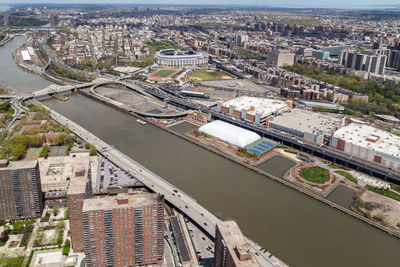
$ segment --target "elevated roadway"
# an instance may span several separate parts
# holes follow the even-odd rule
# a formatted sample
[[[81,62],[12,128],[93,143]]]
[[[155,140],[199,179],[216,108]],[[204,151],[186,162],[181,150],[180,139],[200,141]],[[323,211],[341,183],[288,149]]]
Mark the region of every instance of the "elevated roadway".
[[[324,145],[320,145],[313,142],[310,142],[302,138],[271,128],[267,128],[263,125],[251,123],[234,118],[225,114],[210,109],[202,105],[183,99],[172,96],[153,86],[152,86],[136,82],[146,88],[147,92],[162,100],[168,99],[168,102],[178,107],[188,109],[199,110],[206,113],[211,113],[213,119],[218,119],[255,132],[261,136],[277,141],[283,144],[333,162],[338,163],[369,175],[374,176],[393,183],[400,184],[400,171],[389,169],[379,164],[372,162],[368,162],[362,159],[350,155],[339,150],[334,149]]]
[[[48,108],[37,101],[33,101],[38,105],[41,105],[50,110],[51,116],[57,122],[66,126],[75,134],[84,140],[93,144],[99,149],[100,153],[122,169],[129,173],[145,185],[149,189],[160,194],[164,195],[166,201],[170,204],[178,209],[192,220],[209,235],[214,238],[216,224],[221,220],[199,204],[192,198],[159,176],[124,154],[112,146],[106,143],[85,129],[55,111]],[[257,252],[256,258],[261,266],[287,266],[269,253],[261,253],[261,247],[250,240],[250,245],[254,253]]]

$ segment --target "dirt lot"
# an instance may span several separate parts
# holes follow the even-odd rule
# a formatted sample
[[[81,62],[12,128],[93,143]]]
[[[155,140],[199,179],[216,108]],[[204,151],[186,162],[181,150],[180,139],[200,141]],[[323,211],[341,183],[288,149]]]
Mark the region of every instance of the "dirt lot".
[[[370,211],[372,217],[381,216],[382,213],[384,216],[383,220],[387,223],[394,227],[398,230],[400,230],[400,202],[366,190],[361,196],[361,198],[365,203],[365,208]]]

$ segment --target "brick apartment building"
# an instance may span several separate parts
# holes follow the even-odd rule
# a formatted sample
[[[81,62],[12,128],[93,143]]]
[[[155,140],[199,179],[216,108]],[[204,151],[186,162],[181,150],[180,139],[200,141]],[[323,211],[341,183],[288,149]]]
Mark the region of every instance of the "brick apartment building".
[[[14,220],[40,217],[43,209],[43,198],[41,188],[39,166],[37,161],[17,161],[9,162],[6,160],[1,160],[0,165],[0,220]]]
[[[69,211],[69,216],[71,239],[72,247],[75,252],[84,252],[83,223],[82,211],[84,199],[92,197],[91,170],[89,165],[89,161],[83,161],[81,166],[75,166],[74,173],[69,186],[67,194],[68,199]]]
[[[163,238],[164,236],[164,198],[158,194],[152,194],[146,193],[136,194],[122,193],[117,195],[100,198],[84,199],[83,210],[84,245],[87,262],[87,266],[94,266],[98,267],[107,266],[113,266],[118,267],[140,265],[161,264],[163,260],[164,246]]]
[[[236,222],[232,221],[218,223],[216,227],[215,258],[214,267],[258,267],[260,266],[254,258],[251,251],[246,238],[244,236],[240,230]]]

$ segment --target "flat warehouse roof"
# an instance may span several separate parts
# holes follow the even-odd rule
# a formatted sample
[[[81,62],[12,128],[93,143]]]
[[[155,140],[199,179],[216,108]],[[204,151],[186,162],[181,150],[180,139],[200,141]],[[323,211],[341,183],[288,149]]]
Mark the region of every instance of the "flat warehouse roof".
[[[223,103],[223,107],[228,107],[231,105],[235,107],[233,108],[239,111],[243,109],[247,110],[252,108],[254,108],[246,113],[253,115],[259,113],[261,117],[264,117],[272,114],[280,110],[288,107],[286,103],[282,101],[274,99],[262,98],[254,97],[242,96],[230,100]]]
[[[352,144],[371,149],[377,152],[395,157],[400,157],[400,137],[389,132],[378,129],[368,125],[363,125],[353,123],[341,128],[334,133],[334,137],[343,140],[347,143],[352,143]]]
[[[318,113],[299,109],[291,109],[290,112],[285,112],[278,116],[274,117],[271,121],[272,123],[302,132],[315,133],[318,131],[326,132],[330,132],[334,130],[342,125],[342,119],[340,119]]]

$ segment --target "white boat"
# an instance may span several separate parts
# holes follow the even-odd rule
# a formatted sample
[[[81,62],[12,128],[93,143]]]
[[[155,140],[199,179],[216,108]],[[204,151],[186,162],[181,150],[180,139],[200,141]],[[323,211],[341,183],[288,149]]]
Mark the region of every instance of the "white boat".
[[[137,119],[136,121],[141,124],[144,125],[146,125],[148,123],[140,119]]]

